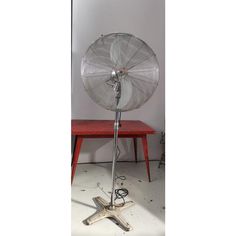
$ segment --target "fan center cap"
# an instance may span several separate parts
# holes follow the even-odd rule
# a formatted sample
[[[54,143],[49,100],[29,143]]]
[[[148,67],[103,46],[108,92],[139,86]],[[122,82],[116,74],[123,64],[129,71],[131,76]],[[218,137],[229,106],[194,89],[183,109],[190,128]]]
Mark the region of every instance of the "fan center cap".
[[[112,76],[112,78],[122,78],[128,74],[128,71],[124,68],[116,70],[113,69],[111,74]]]

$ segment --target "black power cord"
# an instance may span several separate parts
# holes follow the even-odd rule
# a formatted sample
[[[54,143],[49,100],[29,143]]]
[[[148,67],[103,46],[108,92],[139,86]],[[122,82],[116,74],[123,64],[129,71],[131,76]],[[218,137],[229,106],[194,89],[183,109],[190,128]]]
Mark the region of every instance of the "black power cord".
[[[127,189],[125,188],[118,188],[120,189],[115,189],[115,194],[116,196],[114,200],[118,199],[122,199],[123,201],[122,207],[123,206],[125,205],[125,198],[128,194],[129,193]]]
[[[126,177],[124,176],[116,176],[116,181],[118,179],[122,180],[126,180]]]
[[[128,194],[129,193],[127,189],[125,188],[117,188],[119,189],[115,189],[115,199],[113,200],[122,199],[123,201],[122,207],[123,206],[125,205],[125,198]],[[126,177],[124,176],[116,176],[116,181],[117,179],[126,180]]]
[[[125,198],[128,194],[129,193],[127,189],[125,188],[117,188],[119,189],[115,189],[114,194],[115,192],[115,197],[114,201],[118,199],[122,199],[123,200],[123,204],[120,206],[124,206],[125,204]],[[119,159],[121,151],[120,150],[119,146],[117,146],[117,153],[116,162]],[[124,176],[116,176],[116,179],[115,180],[119,179],[124,181],[125,179],[126,181],[126,177]]]

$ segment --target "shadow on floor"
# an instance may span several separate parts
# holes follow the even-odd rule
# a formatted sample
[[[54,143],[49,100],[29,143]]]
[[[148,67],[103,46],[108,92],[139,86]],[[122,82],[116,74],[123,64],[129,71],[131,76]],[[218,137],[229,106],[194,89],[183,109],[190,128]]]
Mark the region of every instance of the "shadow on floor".
[[[83,205],[87,207],[93,208],[94,209],[98,209],[96,207],[82,202],[74,199],[71,199],[71,201],[77,204]]]

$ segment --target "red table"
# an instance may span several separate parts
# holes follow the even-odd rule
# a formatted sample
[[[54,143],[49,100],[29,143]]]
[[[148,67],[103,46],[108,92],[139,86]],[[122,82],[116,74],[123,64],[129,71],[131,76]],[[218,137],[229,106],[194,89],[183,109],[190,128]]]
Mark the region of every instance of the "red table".
[[[78,161],[80,151],[82,143],[84,138],[113,138],[114,132],[113,130],[114,122],[113,120],[72,120],[72,133],[75,137],[75,146],[72,159],[71,184],[72,184],[75,173]],[[119,129],[119,138],[133,138],[134,146],[135,159],[137,163],[137,138],[141,138],[142,140],[144,155],[149,182],[151,181],[149,164],[148,151],[147,134],[154,134],[156,131],[141,121],[135,120],[121,120],[121,126]]]

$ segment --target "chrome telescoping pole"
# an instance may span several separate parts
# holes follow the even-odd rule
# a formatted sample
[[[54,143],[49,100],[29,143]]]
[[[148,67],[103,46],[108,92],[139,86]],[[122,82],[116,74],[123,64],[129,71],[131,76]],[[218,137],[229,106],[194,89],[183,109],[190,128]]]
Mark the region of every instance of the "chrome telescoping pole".
[[[116,166],[118,150],[118,134],[120,123],[121,112],[118,110],[118,106],[121,94],[121,85],[119,81],[120,80],[116,81],[114,88],[114,90],[116,94],[116,110],[115,114],[114,131],[113,148],[113,152],[112,171],[112,188],[111,197],[110,208],[113,209],[115,208],[114,204],[115,198],[115,191],[116,173]],[[116,76],[118,80],[118,75],[116,75]]]
[[[116,163],[117,159],[118,143],[118,134],[120,122],[121,113],[120,111],[116,111],[115,116],[114,129],[114,133],[113,150],[113,154],[112,171],[112,184],[111,201],[111,208],[114,208],[115,189],[116,173]]]

